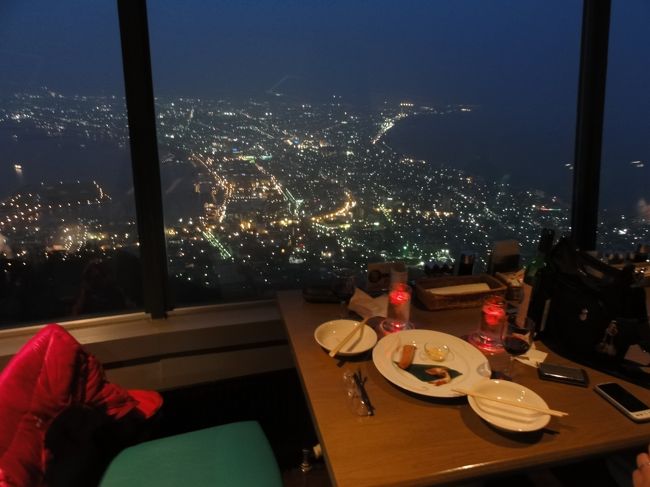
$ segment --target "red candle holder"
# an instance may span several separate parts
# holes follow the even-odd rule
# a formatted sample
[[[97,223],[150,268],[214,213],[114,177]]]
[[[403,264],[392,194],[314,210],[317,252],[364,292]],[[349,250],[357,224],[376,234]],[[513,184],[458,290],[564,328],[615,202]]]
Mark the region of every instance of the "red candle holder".
[[[506,311],[506,303],[504,297],[492,295],[485,298],[481,310],[481,320],[479,329],[468,337],[468,341],[480,349],[489,352],[499,352],[503,351],[503,345],[501,337],[501,331],[507,320]]]
[[[412,294],[411,287],[403,283],[395,283],[390,286],[388,296],[387,317],[381,322],[381,328],[384,334],[392,333],[413,328],[410,322],[410,310]]]

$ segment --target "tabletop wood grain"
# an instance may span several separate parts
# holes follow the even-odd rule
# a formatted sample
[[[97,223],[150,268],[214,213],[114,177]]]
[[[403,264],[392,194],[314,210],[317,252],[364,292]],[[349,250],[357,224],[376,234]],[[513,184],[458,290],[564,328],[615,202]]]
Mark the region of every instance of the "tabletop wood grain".
[[[569,412],[568,416],[561,418],[552,417],[546,429],[531,433],[508,433],[493,428],[474,413],[464,398],[440,399],[421,396],[401,389],[384,378],[374,366],[370,352],[357,357],[333,358],[315,342],[313,335],[317,326],[325,321],[340,318],[340,305],[306,303],[298,290],[278,292],[278,304],[284,321],[294,358],[332,481],[339,486],[412,486],[439,485],[573,461],[630,448],[645,449],[650,439],[650,423],[638,424],[629,420],[596,394],[592,389],[540,380],[534,367],[517,364],[517,381],[538,393],[551,408]],[[479,308],[430,312],[414,307],[411,317],[417,328],[427,328],[460,336],[476,329],[480,318]],[[359,417],[350,410],[343,386],[343,372],[358,370],[366,377],[366,389],[376,411],[374,416]],[[591,384],[613,380],[621,383],[650,405],[650,391],[586,367]],[[569,365],[575,364],[550,352],[547,361]]]

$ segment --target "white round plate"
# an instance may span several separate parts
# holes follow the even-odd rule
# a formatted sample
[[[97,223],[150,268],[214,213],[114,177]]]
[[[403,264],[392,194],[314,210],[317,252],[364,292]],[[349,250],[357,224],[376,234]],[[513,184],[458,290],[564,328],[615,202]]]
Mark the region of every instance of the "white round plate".
[[[328,351],[337,346],[348,334],[359,321],[344,319],[340,319],[326,322],[317,327],[314,333],[314,337],[317,343]],[[346,356],[359,354],[367,351],[377,344],[377,334],[372,328],[364,324],[363,329],[350,339],[350,341],[343,346],[337,355]]]
[[[373,351],[373,362],[380,373],[387,379],[396,385],[412,392],[432,397],[454,397],[465,395],[451,390],[458,386],[468,389],[472,389],[479,383],[489,379],[491,372],[487,358],[476,348],[467,342],[457,337],[436,331],[415,329],[398,332],[384,337],[378,342]],[[440,365],[459,371],[461,375],[453,379],[450,383],[438,386],[420,380],[396,365],[401,353],[401,347],[406,344],[414,344],[417,348],[413,363],[420,364]],[[449,352],[445,360],[441,362],[437,362],[428,357],[424,349],[425,343],[433,343],[441,345],[447,345]]]
[[[545,427],[550,420],[550,415],[484,399],[469,396],[468,401],[473,410],[483,419],[498,428],[509,431],[518,432],[526,432],[535,431]],[[508,381],[498,380],[490,380],[477,385],[472,390],[476,392],[509,400],[544,408],[548,408],[546,402],[536,393],[522,385]]]

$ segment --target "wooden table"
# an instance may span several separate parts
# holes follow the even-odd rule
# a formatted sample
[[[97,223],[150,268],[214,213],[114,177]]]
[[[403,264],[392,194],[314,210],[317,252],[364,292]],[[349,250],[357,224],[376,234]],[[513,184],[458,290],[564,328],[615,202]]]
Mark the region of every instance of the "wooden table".
[[[551,408],[569,412],[569,417],[553,418],[545,429],[532,433],[506,433],[493,428],[473,412],[465,398],[439,399],[420,396],[401,389],[384,378],[375,367],[370,353],[345,360],[333,359],[314,341],[313,334],[318,324],[341,317],[340,305],[306,303],[298,290],[278,292],[278,302],[302,384],[333,483],[338,486],[400,486],[439,485],[550,465],[571,462],[628,448],[645,449],[650,439],[650,423],[637,424],[628,419],[597,395],[592,389],[540,380],[534,368],[517,363],[517,381],[533,390],[543,397]],[[413,308],[412,320],[418,328],[428,328],[460,336],[477,328],[480,309],[451,310],[431,312]],[[359,370],[367,378],[366,389],[376,412],[374,416],[358,417],[348,407],[342,379],[345,370]],[[613,380],[620,382],[650,405],[650,391],[587,368],[591,384]],[[572,365],[569,361],[551,353],[546,361]]]

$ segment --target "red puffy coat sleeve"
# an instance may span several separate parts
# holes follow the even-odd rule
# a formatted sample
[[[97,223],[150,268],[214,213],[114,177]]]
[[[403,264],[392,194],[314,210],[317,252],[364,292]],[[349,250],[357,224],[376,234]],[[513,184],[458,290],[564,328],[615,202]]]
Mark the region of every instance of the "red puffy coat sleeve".
[[[80,344],[61,326],[52,324],[44,327],[24,345],[0,374],[0,487],[25,487],[42,485],[44,472],[47,466],[47,452],[45,448],[45,438],[48,428],[56,417],[72,405],[84,405],[104,411],[109,416],[119,420],[131,412],[145,418],[152,416],[162,406],[162,397],[155,391],[129,391],[106,380],[102,366],[96,358],[84,351]]]

